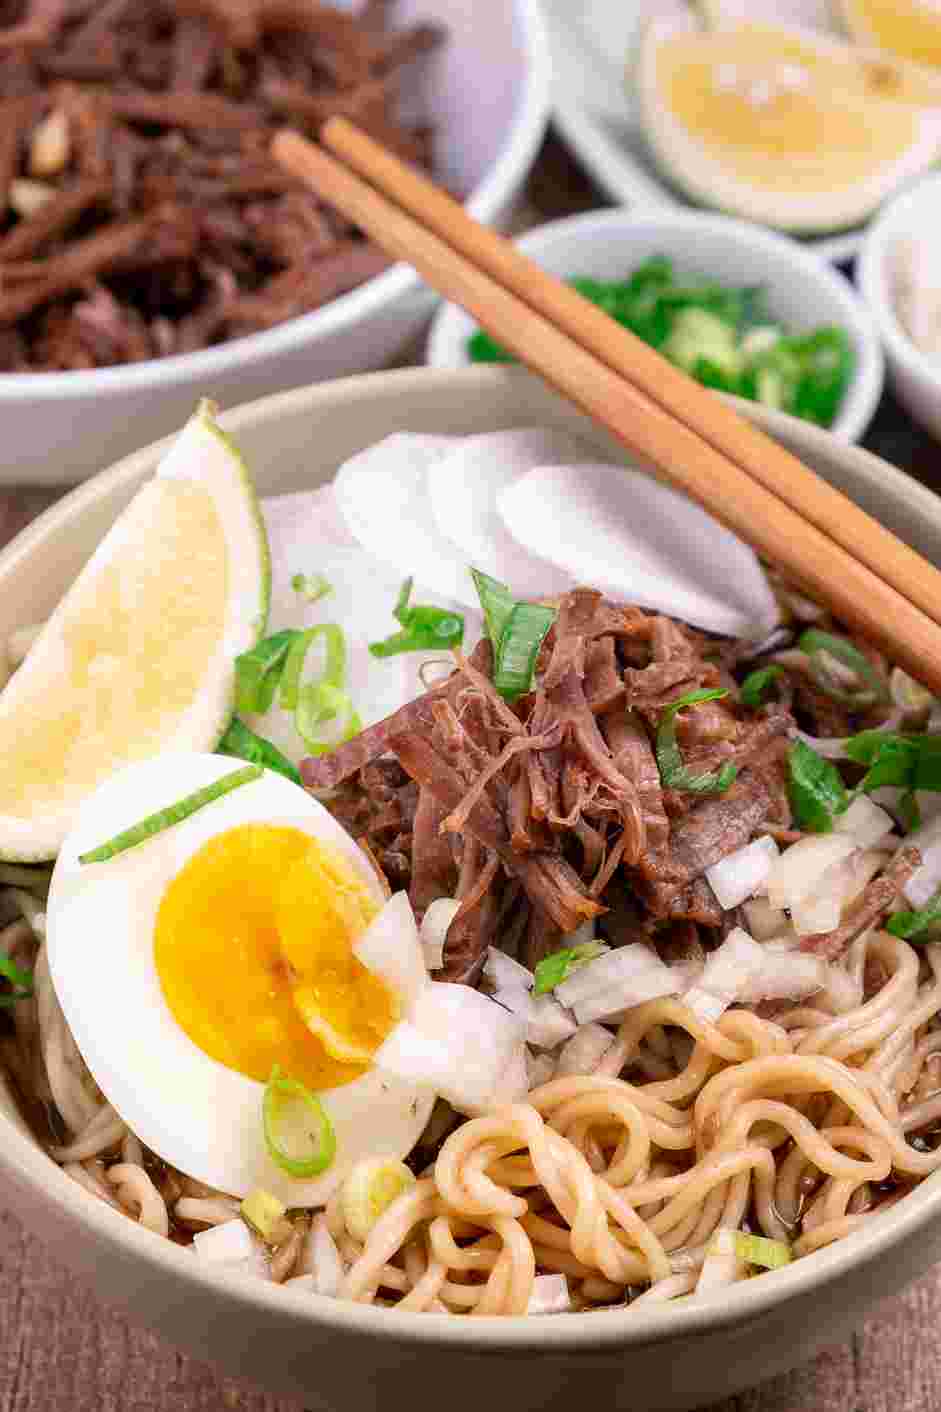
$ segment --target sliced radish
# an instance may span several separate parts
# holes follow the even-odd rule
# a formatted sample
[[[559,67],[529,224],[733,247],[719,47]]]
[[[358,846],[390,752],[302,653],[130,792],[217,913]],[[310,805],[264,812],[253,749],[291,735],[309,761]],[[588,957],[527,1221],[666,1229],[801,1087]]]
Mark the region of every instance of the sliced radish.
[[[556,1066],[556,1077],[587,1074],[593,1073],[601,1059],[614,1042],[614,1033],[597,1023],[589,1023],[579,1027],[575,1034],[562,1046]]]
[[[865,795],[858,795],[843,814],[839,815],[834,823],[834,831],[852,837],[860,848],[869,848],[893,831],[894,823],[892,816]]]
[[[793,844],[781,854],[770,870],[766,883],[768,900],[772,908],[793,909],[803,898],[816,891],[821,877],[831,865],[848,857],[856,847],[855,841],[847,835],[835,833],[806,837]]]
[[[415,581],[472,608],[478,605],[466,558],[439,530],[432,515],[427,493],[427,467],[448,454],[457,443],[453,437],[395,433],[348,460],[337,472],[334,483],[338,506],[347,526],[359,544],[378,559],[395,567],[401,578],[414,575]]]
[[[628,601],[672,615],[715,632],[746,637],[765,635],[779,622],[779,609],[754,552],[692,502],[643,473],[608,464],[534,468],[498,496],[498,510],[509,533],[530,551],[543,556],[581,582],[587,582]]]
[[[682,1000],[701,1018],[714,1023],[734,1001],[738,1001],[763,967],[763,948],[741,928],[734,928],[719,947],[709,955],[700,980],[683,995]]]
[[[544,428],[524,428],[463,438],[445,458],[428,463],[426,475],[430,506],[438,529],[460,552],[464,560],[508,585],[517,597],[550,597],[563,593],[573,586],[572,576],[522,547],[509,533],[496,510],[497,496],[533,467],[579,461],[579,444],[567,433]]]

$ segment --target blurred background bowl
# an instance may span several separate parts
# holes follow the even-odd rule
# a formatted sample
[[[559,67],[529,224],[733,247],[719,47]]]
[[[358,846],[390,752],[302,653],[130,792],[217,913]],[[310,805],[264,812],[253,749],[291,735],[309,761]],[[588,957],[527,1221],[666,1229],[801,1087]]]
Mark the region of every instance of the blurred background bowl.
[[[893,303],[891,284],[891,257],[897,243],[910,235],[936,241],[941,201],[941,175],[932,175],[902,193],[889,203],[870,229],[857,262],[856,276],[860,293],[868,306],[884,349],[891,384],[898,399],[914,417],[936,437],[941,437],[941,358],[931,358],[914,343],[900,322]]]
[[[753,284],[765,287],[770,314],[796,333],[831,323],[847,330],[855,355],[855,370],[830,431],[839,441],[856,442],[862,437],[878,405],[884,378],[883,359],[875,324],[851,285],[840,273],[790,239],[743,222],[712,214],[629,210],[620,207],[556,221],[529,232],[517,242],[519,249],[543,268],[566,279],[579,275],[606,281],[624,279],[647,258],[661,253],[671,260],[679,272],[737,286]],[[440,306],[430,331],[425,362],[438,369],[469,366],[467,340],[477,326],[475,320],[454,304]]]
[[[399,264],[318,310],[259,333],[193,353],[91,371],[0,374],[0,484],[69,484],[181,425],[201,394],[229,406],[280,390],[386,366],[417,335],[434,308],[434,297],[409,267]],[[506,225],[540,147],[547,119],[549,98],[549,59],[538,0],[511,0],[489,7],[485,26],[471,0],[399,0],[394,9],[395,26],[430,20],[445,27],[448,39],[428,61],[425,78],[427,106],[436,130],[436,175],[454,189],[468,192],[467,208],[485,224]],[[333,0],[343,8],[355,8],[351,0]]]

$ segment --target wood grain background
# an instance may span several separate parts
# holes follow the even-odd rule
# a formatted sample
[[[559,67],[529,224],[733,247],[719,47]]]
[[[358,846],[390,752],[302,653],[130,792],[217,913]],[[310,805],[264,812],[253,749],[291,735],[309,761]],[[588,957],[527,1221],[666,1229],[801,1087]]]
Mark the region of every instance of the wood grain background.
[[[107,1306],[50,1258],[39,1240],[2,1209],[3,1194],[0,1188],[0,1412],[216,1412],[303,1412],[299,1404],[275,1398],[212,1367],[186,1358],[157,1337],[129,1323],[120,1312]],[[941,1408],[941,1265],[902,1296],[881,1305],[846,1345],[832,1349],[793,1372],[705,1412],[933,1412]],[[557,141],[549,138],[529,186],[528,224],[604,204]],[[941,449],[910,422],[887,396],[864,444],[935,489],[941,489]],[[23,487],[0,490],[0,546],[55,498],[55,492]]]

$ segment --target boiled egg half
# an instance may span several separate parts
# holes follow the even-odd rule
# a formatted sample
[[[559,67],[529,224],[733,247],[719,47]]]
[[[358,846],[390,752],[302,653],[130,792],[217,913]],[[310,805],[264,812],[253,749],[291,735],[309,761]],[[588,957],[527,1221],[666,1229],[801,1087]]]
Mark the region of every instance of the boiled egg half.
[[[356,1161],[367,1156],[405,1157],[427,1123],[434,1098],[431,1089],[375,1069],[373,1055],[428,981],[423,968],[392,963],[379,974],[359,962],[352,948],[384,906],[383,892],[368,859],[320,803],[283,776],[268,771],[106,862],[81,864],[79,857],[140,821],[240,768],[238,762],[208,753],[157,756],[116,774],[85,802],[55,866],[48,902],[47,945],[51,977],[70,1028],[95,1081],[129,1127],[154,1152],[187,1175],[240,1197],[260,1185],[291,1206],[321,1205]],[[322,1175],[290,1176],[268,1153],[262,1121],[263,1092],[274,1066],[319,1097],[336,1135],[336,1158]],[[414,946],[413,939],[386,925],[381,930],[389,948]]]

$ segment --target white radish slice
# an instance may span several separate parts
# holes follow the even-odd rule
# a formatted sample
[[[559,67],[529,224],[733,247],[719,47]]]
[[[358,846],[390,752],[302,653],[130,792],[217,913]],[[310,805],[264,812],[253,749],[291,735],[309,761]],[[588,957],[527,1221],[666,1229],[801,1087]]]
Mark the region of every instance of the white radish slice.
[[[378,976],[410,1007],[424,987],[430,983],[418,929],[407,893],[401,890],[390,898],[352,946],[353,954],[361,963]]]
[[[427,469],[454,449],[455,438],[397,432],[348,460],[337,472],[334,483],[338,506],[347,526],[361,546],[378,559],[395,567],[400,580],[408,576],[450,599],[474,608],[479,606],[466,558],[440,531],[434,519],[427,493]]]
[[[534,467],[578,462],[581,458],[577,441],[565,432],[543,428],[525,428],[463,438],[445,458],[430,462],[426,471],[428,495],[437,529],[457,547],[466,562],[507,584],[517,598],[553,597],[572,588],[572,575],[525,549],[510,535],[497,512],[497,496]]]
[[[346,640],[346,689],[365,726],[385,718],[408,700],[411,686],[409,665],[405,656],[378,659],[369,654],[368,643],[398,630],[392,612],[401,583],[400,577],[357,547],[342,547],[319,538],[320,520],[316,501],[298,505],[290,518],[276,511],[269,523],[268,506],[264,506],[272,563],[272,588],[267,633],[271,635],[287,628],[301,629],[328,622],[341,626]],[[283,711],[276,696],[273,706],[263,715],[246,715],[245,724],[277,746],[295,764],[310,752],[295,729],[293,712]],[[291,586],[295,574],[325,576],[332,591],[313,603]],[[304,680],[314,679],[324,651],[323,641],[314,639],[305,662]],[[299,502],[306,497],[289,497]]]
[[[580,580],[633,603],[670,614],[712,632],[745,637],[763,636],[779,623],[779,609],[754,552],[690,500],[642,473],[603,463],[572,466],[535,468],[498,495],[498,510],[508,531],[519,543]]]

